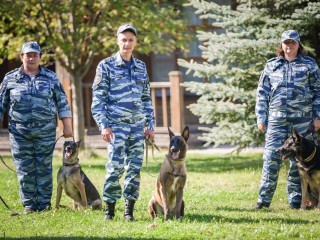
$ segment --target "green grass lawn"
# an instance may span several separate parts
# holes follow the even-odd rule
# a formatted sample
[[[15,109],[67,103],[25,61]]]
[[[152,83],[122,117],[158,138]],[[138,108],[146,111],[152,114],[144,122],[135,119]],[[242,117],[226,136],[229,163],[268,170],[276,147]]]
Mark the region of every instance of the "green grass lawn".
[[[256,211],[253,208],[257,200],[257,194],[261,175],[262,153],[245,153],[238,155],[208,154],[194,153],[187,156],[187,168],[188,172],[184,198],[186,206],[185,215],[181,220],[164,221],[162,216],[157,221],[157,228],[147,228],[153,222],[147,213],[147,205],[155,187],[156,175],[159,170],[162,159],[161,155],[156,155],[155,161],[149,152],[148,172],[145,162],[143,167],[139,201],[137,201],[134,214],[136,221],[126,223],[123,219],[124,199],[117,202],[115,220],[108,222],[103,221],[104,211],[62,209],[27,215],[12,216],[2,203],[0,203],[0,238],[11,239],[21,238],[26,239],[298,239],[320,239],[319,212],[315,210],[302,211],[289,209],[286,194],[286,178],[288,167],[285,163],[281,169],[277,190],[269,210]],[[101,192],[104,181],[106,156],[90,151],[86,151],[80,155],[80,162],[86,174]],[[23,209],[19,200],[17,178],[15,173],[9,170],[0,161],[0,194],[11,207],[21,213]],[[52,203],[54,207],[56,195],[56,174],[61,164],[61,154],[54,157],[54,189]],[[72,201],[63,193],[61,204],[72,207]],[[10,157],[3,157],[7,164],[14,168],[13,162]]]

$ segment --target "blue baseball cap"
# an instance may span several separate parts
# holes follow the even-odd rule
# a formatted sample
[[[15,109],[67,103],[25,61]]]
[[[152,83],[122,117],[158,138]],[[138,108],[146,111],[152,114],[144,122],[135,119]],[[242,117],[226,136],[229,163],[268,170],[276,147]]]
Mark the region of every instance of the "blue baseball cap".
[[[300,42],[300,37],[297,31],[293,30],[286,30],[288,31],[284,31],[281,36],[281,42],[285,42],[284,41],[289,39],[294,41],[296,42]]]
[[[41,53],[41,49],[39,44],[36,42],[25,42],[22,47],[22,50],[21,51],[23,54],[31,52],[35,52],[35,53],[39,54]]]
[[[134,35],[137,35],[137,31],[132,25],[128,24],[123,24],[125,25],[121,25],[118,29],[117,33],[117,37],[119,34],[129,30],[130,31],[134,33]]]

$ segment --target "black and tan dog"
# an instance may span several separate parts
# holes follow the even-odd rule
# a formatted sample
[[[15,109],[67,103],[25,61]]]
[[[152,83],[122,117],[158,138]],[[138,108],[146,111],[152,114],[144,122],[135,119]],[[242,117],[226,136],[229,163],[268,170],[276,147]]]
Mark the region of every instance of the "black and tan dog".
[[[316,207],[316,208],[320,209],[319,192],[320,194],[320,148],[312,141],[303,137],[294,129],[292,129],[292,134],[278,150],[280,152],[282,160],[283,160],[289,157],[294,156],[296,160],[301,180],[301,188],[302,192],[301,209],[312,208]]]
[[[63,164],[59,170],[57,176],[57,182],[58,184],[57,189],[56,204],[56,208],[59,208],[59,204],[60,202],[63,188],[67,196],[68,196],[74,200],[74,209],[83,208],[90,206],[94,209],[101,209],[102,203],[99,193],[95,187],[82,170],[80,164],[79,165],[78,153],[81,140],[77,142],[71,141],[65,141],[63,148]]]
[[[160,169],[160,172],[157,178],[156,186],[156,190],[153,195],[149,203],[148,208],[150,216],[155,219],[158,214],[164,214],[166,220],[169,220],[173,215],[177,219],[182,216],[184,216],[184,209],[183,192],[186,181],[187,174],[185,160],[188,146],[187,145],[187,141],[189,137],[189,129],[187,125],[182,132],[181,136],[177,136],[168,128],[170,140],[169,149],[168,153],[165,158]]]

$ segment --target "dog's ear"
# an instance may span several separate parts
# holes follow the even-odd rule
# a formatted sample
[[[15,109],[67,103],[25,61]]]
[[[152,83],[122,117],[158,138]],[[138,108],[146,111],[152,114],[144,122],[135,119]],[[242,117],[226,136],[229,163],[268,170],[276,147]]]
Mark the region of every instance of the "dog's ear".
[[[301,143],[301,137],[297,131],[296,132],[295,128],[292,128],[292,134],[294,141],[299,143],[300,141]]]
[[[79,148],[82,140],[81,138],[77,143],[76,141],[77,148]]]
[[[168,128],[169,136],[170,139],[174,136],[176,135],[171,131],[169,127]]]
[[[189,128],[187,125],[182,132],[181,135],[185,140],[186,141],[188,141],[189,137]]]

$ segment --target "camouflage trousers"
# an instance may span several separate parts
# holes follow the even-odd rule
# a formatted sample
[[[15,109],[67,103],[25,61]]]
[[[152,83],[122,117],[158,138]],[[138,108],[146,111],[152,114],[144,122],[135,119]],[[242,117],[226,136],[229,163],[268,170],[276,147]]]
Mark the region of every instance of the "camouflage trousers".
[[[39,124],[20,124],[11,122],[9,126],[11,149],[13,158],[16,168],[19,186],[20,198],[24,207],[28,207],[39,211],[43,210],[46,206],[51,205],[52,188],[53,184],[52,179],[52,159],[56,135],[56,125],[55,121]]]
[[[263,158],[263,166],[261,179],[258,200],[258,202],[265,203],[271,203],[274,194],[276,189],[281,163],[281,159],[280,154],[275,150],[283,145],[286,139],[290,136],[292,126],[302,135],[310,138],[311,136],[307,131],[310,123],[312,122],[312,118],[301,118],[303,117],[295,118],[285,118],[269,117],[266,135],[266,143]],[[301,204],[301,184],[298,169],[294,158],[289,158],[290,164],[287,179],[287,196],[289,203],[296,204]]]
[[[142,165],[144,152],[144,133],[143,124],[120,124],[111,126],[114,136],[113,142],[108,143],[108,162],[106,166],[107,175],[106,173],[103,194],[103,200],[110,203],[114,202],[121,198],[122,194],[122,189],[119,181],[126,169],[126,174],[124,179],[123,194],[124,198],[131,200],[137,200],[139,196],[140,177],[140,173]]]

